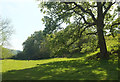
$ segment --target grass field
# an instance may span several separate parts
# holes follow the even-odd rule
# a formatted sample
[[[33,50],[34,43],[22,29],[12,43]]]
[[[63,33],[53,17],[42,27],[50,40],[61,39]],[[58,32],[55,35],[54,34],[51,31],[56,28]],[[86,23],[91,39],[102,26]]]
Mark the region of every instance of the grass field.
[[[111,60],[107,61],[107,60],[102,61],[92,60],[85,60],[85,58],[83,57],[81,58],[56,58],[52,59],[38,60],[29,60],[31,61],[23,60],[2,60],[2,72],[3,76],[2,79],[5,80],[99,80],[117,80],[118,78],[118,65],[117,60]]]
[[[96,52],[92,53],[94,52],[83,54],[76,54],[80,56],[79,57],[73,58],[55,58],[40,60],[9,60],[11,59],[0,60],[1,62],[2,60],[2,79],[5,80],[118,80],[118,71],[120,71],[120,70],[118,67],[118,54],[116,53],[112,53],[111,58],[110,60],[105,60],[87,59],[91,56],[94,55],[99,52],[97,50]],[[115,39],[111,40],[109,40],[108,41],[109,37],[107,43],[108,51],[111,51],[114,47],[114,50],[118,50],[118,47],[115,47],[119,44]],[[109,47],[108,45],[109,43]]]

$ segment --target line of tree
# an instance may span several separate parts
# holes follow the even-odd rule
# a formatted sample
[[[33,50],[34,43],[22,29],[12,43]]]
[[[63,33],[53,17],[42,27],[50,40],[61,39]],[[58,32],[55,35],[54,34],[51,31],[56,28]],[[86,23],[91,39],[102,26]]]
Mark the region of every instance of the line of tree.
[[[107,50],[105,38],[104,36],[109,33],[110,36],[111,34],[114,38],[115,37],[119,27],[118,25],[120,24],[120,17],[117,16],[118,11],[117,4],[116,2],[43,2],[39,3],[41,11],[42,12],[46,14],[46,16],[44,16],[42,20],[45,25],[45,29],[42,31],[40,31],[36,32],[29,37],[28,38],[23,44],[24,50],[23,48],[23,52],[22,52],[17,55],[19,57],[17,58],[28,59],[40,59],[54,57],[69,57],[74,53],[84,53],[90,51],[94,51],[98,49],[99,47],[100,51],[100,58],[103,59],[108,59],[109,57]],[[66,27],[62,27],[62,24],[66,23]],[[72,18],[72,22],[71,20]]]
[[[86,30],[91,29],[91,32],[87,32],[86,35],[92,34],[96,34],[96,35],[98,39],[98,45],[100,49],[101,58],[103,59],[107,59],[109,58],[109,54],[107,52],[106,41],[105,43],[104,32],[105,34],[106,30],[109,30],[113,36],[115,36],[114,33],[116,29],[120,23],[120,17],[117,17],[116,19],[117,12],[117,8],[115,9],[114,7],[119,4],[115,2],[41,2],[40,7],[42,12],[47,14],[49,16],[45,17],[44,16],[45,25],[46,27],[44,31],[49,34],[49,33],[53,33],[56,29],[59,29],[61,24],[64,23],[70,24],[71,23],[70,21],[71,17],[75,18],[74,21],[79,23],[78,29],[79,27],[80,31],[80,38],[85,31],[86,33]],[[111,13],[112,12],[114,13]]]
[[[82,53],[90,51],[95,51],[97,48],[97,37],[93,35],[85,36],[82,37],[82,39],[77,37],[79,37],[79,31],[73,31],[77,29],[70,28],[76,25],[70,24],[72,25],[67,26],[65,29],[58,32],[55,32],[51,34],[44,35],[44,32],[42,31],[37,31],[29,37],[28,38],[24,43],[23,41],[23,52],[19,53],[15,58],[20,59],[41,59],[57,57],[69,57],[73,55],[71,54],[78,53]],[[75,41],[74,43],[70,43],[74,41]],[[76,28],[78,27],[74,27]],[[72,36],[69,36],[70,35]]]

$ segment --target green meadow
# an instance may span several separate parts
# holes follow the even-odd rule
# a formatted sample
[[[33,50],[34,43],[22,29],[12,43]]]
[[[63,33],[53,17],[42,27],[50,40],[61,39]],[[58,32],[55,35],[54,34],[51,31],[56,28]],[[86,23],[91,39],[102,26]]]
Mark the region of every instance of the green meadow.
[[[69,0],[65,0],[65,2],[58,1],[58,2],[49,0],[45,1],[35,0],[37,7],[35,7],[37,12],[33,11],[35,3],[30,1],[29,5],[27,5],[28,1],[23,4],[25,2],[22,0],[19,5],[17,0],[18,3],[8,2],[3,0],[3,4],[8,4],[8,7],[2,7],[7,11],[4,16],[0,16],[0,54],[0,64],[0,66],[2,62],[2,71],[0,67],[0,73],[2,73],[2,80],[119,80],[119,74],[120,70],[119,66],[120,50],[120,16],[118,16],[120,9],[119,2],[113,1],[109,2],[103,1],[95,1],[91,0],[88,2],[78,2],[74,1],[69,3]],[[11,36],[14,32],[13,26],[15,26],[16,32],[17,32],[14,37],[12,42],[10,40]],[[8,13],[8,17],[13,18],[13,24],[6,18]],[[14,11],[18,10],[12,14],[11,7],[16,7]],[[37,18],[37,13],[41,15]],[[12,3],[14,6],[11,6]],[[9,6],[10,4],[10,8],[8,8]],[[23,41],[22,43],[21,45],[21,41]]]
[[[117,80],[118,78],[118,63],[117,59],[105,60],[94,60],[84,59],[88,56],[82,56],[84,57],[76,58],[54,58],[52,59],[36,60],[2,60],[2,79],[5,80]]]
[[[118,80],[118,71],[120,71],[120,70],[118,67],[118,53],[114,51],[115,52],[110,51],[113,49],[117,51],[119,51],[119,47],[116,45],[119,45],[119,43],[117,39],[118,37],[111,39],[110,38],[112,37],[107,38],[106,36],[107,44],[108,45],[109,43],[108,50],[110,52],[111,52],[109,60],[102,60],[98,58],[96,58],[96,54],[99,53],[99,48],[98,50],[94,52],[84,53],[82,54],[78,53],[74,54],[71,58],[54,58],[38,60],[18,60],[8,59],[0,60],[1,62],[2,60],[2,79],[5,80]]]

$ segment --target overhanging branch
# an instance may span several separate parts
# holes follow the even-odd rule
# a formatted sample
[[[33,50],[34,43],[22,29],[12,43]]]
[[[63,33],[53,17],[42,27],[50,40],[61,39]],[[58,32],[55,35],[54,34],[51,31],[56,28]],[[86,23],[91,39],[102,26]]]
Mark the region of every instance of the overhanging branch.
[[[95,23],[93,24],[87,25],[80,33],[78,36],[78,38],[81,38],[82,34],[87,28],[92,26],[96,24]],[[73,39],[75,40],[73,41],[68,45],[66,46],[68,47],[73,44],[75,44],[73,43],[77,41],[77,39]],[[80,26],[79,28],[81,28]]]
[[[98,33],[96,32],[92,33],[88,33],[85,35],[96,35]]]
[[[116,25],[120,25],[120,22],[116,23],[115,23],[110,26],[112,27]]]
[[[87,21],[85,18],[86,17],[74,10],[75,13],[81,16],[86,24],[92,24],[88,22]]]
[[[113,4],[115,4],[115,1],[114,3],[110,2],[109,3],[109,4],[104,13],[103,14],[104,17]]]
[[[103,2],[103,7],[106,3],[107,2]]]
[[[82,34],[87,28],[92,26],[96,24],[94,23],[92,24],[90,24],[83,29],[80,34],[80,38],[82,35]]]
[[[94,21],[95,23],[96,21],[96,19],[94,15],[91,10],[91,9],[85,10],[82,6],[77,4],[78,3],[73,2],[77,7],[81,9],[81,11],[85,12],[83,13],[88,13],[92,18]],[[89,10],[89,12],[87,11]]]

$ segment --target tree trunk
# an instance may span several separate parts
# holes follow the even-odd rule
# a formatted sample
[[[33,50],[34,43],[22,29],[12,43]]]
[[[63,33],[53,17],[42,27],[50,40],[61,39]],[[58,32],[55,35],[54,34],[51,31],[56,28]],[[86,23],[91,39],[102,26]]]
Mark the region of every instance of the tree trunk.
[[[107,54],[107,49],[105,40],[103,31],[104,25],[104,20],[103,13],[102,6],[101,2],[97,2],[97,6],[98,10],[97,13],[98,11],[97,20],[97,28],[98,38],[98,42],[100,49],[100,53],[101,57],[100,55],[101,59],[106,59],[110,56]]]

